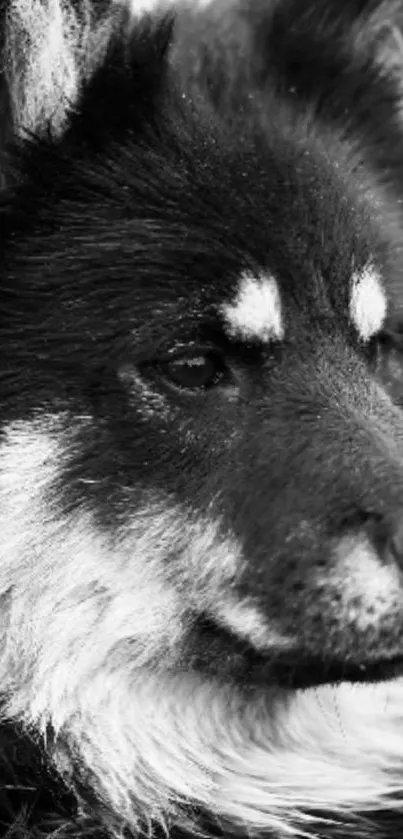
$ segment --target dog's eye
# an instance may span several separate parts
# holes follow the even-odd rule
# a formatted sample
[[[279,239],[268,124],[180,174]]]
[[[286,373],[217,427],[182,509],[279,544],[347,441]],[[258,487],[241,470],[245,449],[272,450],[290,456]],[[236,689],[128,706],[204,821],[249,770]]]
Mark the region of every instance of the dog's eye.
[[[381,336],[373,343],[372,354],[372,363],[378,377],[383,386],[387,389],[393,399],[401,404],[403,397],[403,346],[400,336],[394,336],[386,334]]]
[[[390,388],[391,388],[401,396],[403,393],[403,355],[401,349],[394,347],[389,347],[382,360],[381,370],[381,374]]]
[[[217,353],[211,352],[206,353],[182,356],[158,363],[158,368],[161,375],[171,383],[182,389],[193,390],[208,389],[218,384],[225,376],[226,368],[222,359]]]

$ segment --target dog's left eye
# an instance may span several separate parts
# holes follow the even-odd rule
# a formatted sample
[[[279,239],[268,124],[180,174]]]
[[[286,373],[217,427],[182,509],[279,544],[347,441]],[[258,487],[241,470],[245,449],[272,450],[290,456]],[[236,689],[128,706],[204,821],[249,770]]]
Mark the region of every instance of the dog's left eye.
[[[394,400],[401,404],[403,397],[403,349],[401,336],[397,335],[383,334],[373,341],[373,345],[370,350],[372,363],[380,382],[388,391]]]
[[[207,389],[216,385],[225,378],[226,371],[226,367],[224,362],[218,353],[210,352],[205,353],[176,357],[166,361],[158,363],[158,370],[160,374],[172,384],[182,389],[191,390]]]

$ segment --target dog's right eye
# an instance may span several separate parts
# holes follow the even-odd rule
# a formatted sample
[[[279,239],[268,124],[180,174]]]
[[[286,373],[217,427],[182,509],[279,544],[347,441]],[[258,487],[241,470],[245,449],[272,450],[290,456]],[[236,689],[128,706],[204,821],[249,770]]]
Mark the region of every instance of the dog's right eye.
[[[395,335],[386,333],[382,334],[372,341],[370,349],[370,360],[379,381],[386,389],[389,393],[392,399],[400,404],[403,402],[403,347],[401,335]]]
[[[209,389],[220,383],[225,378],[227,371],[226,365],[219,353],[211,351],[201,353],[197,352],[191,354],[174,357],[166,361],[158,362],[156,366],[157,373],[161,376],[170,384],[182,390],[189,390],[196,391]]]

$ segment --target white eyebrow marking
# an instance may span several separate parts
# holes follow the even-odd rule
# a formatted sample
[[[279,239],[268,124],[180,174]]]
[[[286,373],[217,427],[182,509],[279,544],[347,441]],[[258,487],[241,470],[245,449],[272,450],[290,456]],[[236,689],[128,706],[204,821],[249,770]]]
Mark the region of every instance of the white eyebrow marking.
[[[350,302],[350,316],[362,340],[366,341],[381,329],[386,315],[387,307],[387,301],[379,273],[373,264],[369,263],[359,272],[354,272],[352,279],[352,288]]]
[[[247,339],[255,338],[265,341],[282,338],[284,334],[281,312],[281,303],[279,290],[276,280],[269,275],[262,275],[257,277],[249,273],[243,273],[235,301],[230,304],[223,304],[220,311],[224,316],[229,334]]]

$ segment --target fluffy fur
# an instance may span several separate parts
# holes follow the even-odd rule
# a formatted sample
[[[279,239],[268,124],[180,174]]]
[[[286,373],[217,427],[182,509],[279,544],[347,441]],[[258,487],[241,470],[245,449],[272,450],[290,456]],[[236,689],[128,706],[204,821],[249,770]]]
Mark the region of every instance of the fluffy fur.
[[[399,835],[403,826],[403,520],[402,316],[403,138],[400,59],[401,2],[312,0],[96,4],[74,0],[11,0],[1,6],[3,24],[1,102],[0,391],[0,685],[4,743],[21,736],[31,743],[22,763],[33,761],[32,775],[59,792],[59,821],[26,819],[23,835],[99,836],[211,834],[312,837]],[[4,746],[5,788],[18,786],[18,771]],[[18,836],[19,820],[10,825],[10,836]]]

